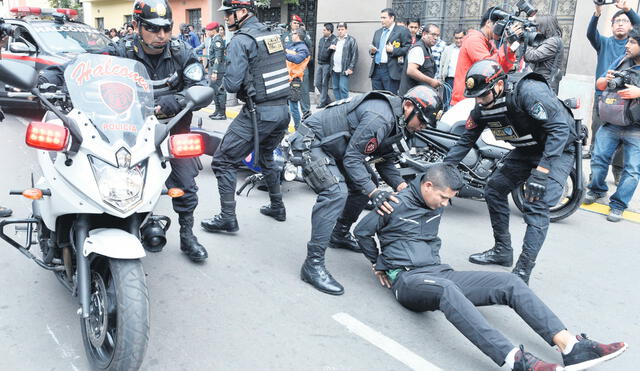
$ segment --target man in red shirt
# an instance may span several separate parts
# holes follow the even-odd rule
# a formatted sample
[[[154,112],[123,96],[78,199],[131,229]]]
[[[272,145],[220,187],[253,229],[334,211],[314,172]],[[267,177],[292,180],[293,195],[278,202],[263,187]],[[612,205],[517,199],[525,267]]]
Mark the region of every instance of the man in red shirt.
[[[460,50],[455,74],[453,92],[451,102],[452,106],[464,99],[465,77],[468,70],[475,62],[485,59],[495,59],[501,66],[506,74],[511,70],[516,59],[515,53],[511,49],[511,43],[507,43],[506,55],[504,47],[496,48],[494,42],[494,38],[502,36],[494,34],[494,26],[497,21],[501,19],[496,13],[496,10],[504,12],[500,7],[490,7],[484,14],[481,20],[480,30],[470,30],[464,39]],[[522,33],[521,25],[515,23],[511,28],[511,32],[518,34]]]

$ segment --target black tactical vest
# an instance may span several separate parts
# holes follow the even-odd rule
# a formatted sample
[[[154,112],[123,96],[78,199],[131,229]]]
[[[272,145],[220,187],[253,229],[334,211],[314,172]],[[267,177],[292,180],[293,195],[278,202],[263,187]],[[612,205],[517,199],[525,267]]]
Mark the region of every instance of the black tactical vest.
[[[543,130],[535,130],[539,125],[528,113],[520,109],[517,103],[517,96],[518,84],[525,79],[534,79],[542,82],[547,83],[543,76],[535,73],[517,73],[508,75],[505,88],[506,90],[505,95],[497,99],[494,105],[489,108],[478,108],[479,120],[486,123],[487,128],[491,130],[496,139],[505,141],[516,147],[543,147],[545,143],[545,136]]]
[[[272,31],[269,27],[263,26],[263,28],[257,29],[240,29],[237,33],[235,37],[239,35],[245,35],[253,39],[258,49],[257,53],[257,57],[249,61],[249,71],[252,82],[247,91],[238,92],[240,100],[245,96],[253,96],[254,103],[260,103],[282,99],[286,99],[289,95],[289,78],[284,49],[280,36]]]
[[[425,46],[424,42],[420,38],[409,50],[409,51],[414,48],[421,48],[423,53],[424,59],[422,64],[418,68],[419,72],[429,77],[434,78],[437,68],[430,49]],[[403,78],[401,82],[400,92],[405,93],[410,89],[416,86],[421,85],[428,85],[427,83],[413,79],[406,74],[409,62],[407,60],[403,69]]]

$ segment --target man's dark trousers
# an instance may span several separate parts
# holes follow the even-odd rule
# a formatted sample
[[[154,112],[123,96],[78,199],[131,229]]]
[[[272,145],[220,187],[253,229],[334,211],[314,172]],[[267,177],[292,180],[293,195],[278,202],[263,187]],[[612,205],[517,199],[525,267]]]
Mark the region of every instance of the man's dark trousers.
[[[553,347],[553,336],[566,328],[560,320],[531,290],[520,278],[513,274],[504,272],[454,271],[447,265],[434,265],[400,272],[392,286],[392,291],[398,302],[408,309],[418,312],[441,310],[446,317],[460,332],[498,365],[502,366],[508,353],[515,347],[505,336],[490,325],[476,307],[492,305],[508,305],[538,334]]]
[[[322,64],[318,63],[318,68],[316,72],[315,79],[315,87],[319,90],[320,94],[320,101],[318,105],[325,106],[331,102],[328,92],[330,83],[331,69],[330,64]]]
[[[371,78],[372,80],[372,90],[384,90],[392,92],[393,94],[397,94],[399,88],[400,82],[399,80],[394,80],[390,77],[388,67],[386,63],[381,63],[375,65],[373,74]]]
[[[546,185],[545,193],[543,198],[534,202],[524,201],[524,217],[527,227],[523,242],[523,251],[534,263],[548,232],[550,213],[550,208],[556,205],[562,196],[565,183],[575,162],[573,153],[565,152],[553,163]],[[508,195],[516,186],[525,182],[530,175],[532,170],[537,166],[538,159],[527,153],[515,149],[507,157],[502,168],[498,169],[490,178],[485,188],[485,198],[488,208],[494,235],[509,233],[509,208]]]
[[[216,80],[211,80],[210,85],[214,90],[214,103],[216,107],[216,110],[220,110],[221,114],[226,114],[226,92],[223,87],[222,82],[224,77],[224,73],[219,73]]]
[[[231,124],[212,160],[212,168],[216,176],[221,197],[228,197],[232,198],[235,192],[237,167],[243,159],[253,151],[253,125],[249,111],[245,105]],[[259,131],[260,151],[260,157],[258,161],[268,187],[280,181],[280,175],[273,163],[273,151],[281,142],[289,123],[289,116],[288,107],[284,101],[282,104],[276,105],[261,104],[256,107]]]

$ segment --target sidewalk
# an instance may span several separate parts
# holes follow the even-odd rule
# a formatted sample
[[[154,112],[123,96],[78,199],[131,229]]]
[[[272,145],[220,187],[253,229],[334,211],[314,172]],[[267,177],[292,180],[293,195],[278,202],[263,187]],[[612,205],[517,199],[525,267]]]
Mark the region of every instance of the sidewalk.
[[[588,211],[597,213],[607,215],[609,211],[608,202],[608,198],[615,190],[615,186],[613,176],[610,171],[607,178],[607,183],[609,187],[608,196],[591,205],[582,205],[581,208]],[[624,219],[634,222],[640,223],[640,191],[636,190],[627,210],[623,214]],[[226,114],[229,119],[232,119],[236,117],[243,105],[238,105],[236,106],[231,106],[226,108]],[[590,173],[590,160],[586,159],[583,162],[583,171],[588,180],[588,176]],[[214,112],[215,107],[211,106],[200,110],[208,115]],[[293,120],[290,121],[289,132],[293,132]],[[318,109],[312,103],[311,108],[312,112],[316,112]],[[211,122],[214,120],[210,120],[205,115],[204,122]]]

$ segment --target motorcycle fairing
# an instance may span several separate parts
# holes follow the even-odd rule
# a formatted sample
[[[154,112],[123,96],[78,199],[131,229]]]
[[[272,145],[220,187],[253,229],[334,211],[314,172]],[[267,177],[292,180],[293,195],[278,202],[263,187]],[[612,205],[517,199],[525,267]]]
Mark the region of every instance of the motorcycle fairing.
[[[146,256],[145,251],[138,237],[120,229],[110,228],[100,228],[89,231],[89,235],[85,240],[83,246],[83,255],[88,256],[92,253],[118,259],[137,259]]]

